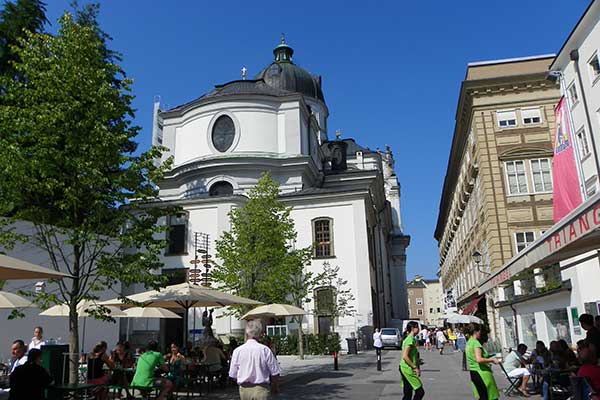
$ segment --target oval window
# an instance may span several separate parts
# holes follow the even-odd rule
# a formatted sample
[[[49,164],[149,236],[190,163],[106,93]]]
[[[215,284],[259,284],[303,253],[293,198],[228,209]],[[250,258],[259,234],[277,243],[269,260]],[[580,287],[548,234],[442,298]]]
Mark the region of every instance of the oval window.
[[[233,120],[229,116],[223,115],[218,118],[214,124],[212,131],[212,142],[214,146],[218,151],[223,152],[227,151],[232,145],[235,137],[235,126]]]

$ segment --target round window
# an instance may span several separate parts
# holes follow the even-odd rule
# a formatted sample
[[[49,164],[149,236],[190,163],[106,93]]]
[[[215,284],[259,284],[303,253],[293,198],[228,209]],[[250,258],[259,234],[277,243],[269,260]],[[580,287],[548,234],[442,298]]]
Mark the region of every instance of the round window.
[[[218,118],[214,124],[212,131],[212,142],[214,146],[218,151],[223,152],[227,151],[232,145],[236,134],[235,130],[235,126],[233,120],[229,116],[223,115]]]

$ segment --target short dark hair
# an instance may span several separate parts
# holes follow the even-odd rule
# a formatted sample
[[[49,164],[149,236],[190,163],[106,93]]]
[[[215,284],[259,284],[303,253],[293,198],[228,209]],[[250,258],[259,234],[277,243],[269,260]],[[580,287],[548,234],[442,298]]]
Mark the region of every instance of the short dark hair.
[[[526,352],[526,351],[528,347],[526,344],[522,343],[517,346],[517,351],[521,352],[522,350],[522,352]]]
[[[578,319],[579,319],[580,324],[584,324],[590,326],[590,325],[594,325],[594,318],[591,314],[583,313],[585,314],[581,314]]]
[[[14,341],[13,344],[14,346],[14,344],[18,344],[22,347],[26,346],[25,345],[24,341],[20,339],[18,339]]]
[[[27,357],[27,362],[30,363],[34,363],[39,359],[40,359],[42,355],[42,351],[34,348],[34,349],[29,350]]]
[[[148,349],[150,351],[158,351],[158,343],[154,340],[152,340],[148,342],[147,350]]]

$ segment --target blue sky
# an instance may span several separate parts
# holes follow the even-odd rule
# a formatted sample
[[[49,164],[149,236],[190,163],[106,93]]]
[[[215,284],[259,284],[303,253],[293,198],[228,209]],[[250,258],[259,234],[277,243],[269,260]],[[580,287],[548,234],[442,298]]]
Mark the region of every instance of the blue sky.
[[[199,1],[113,0],[101,2],[100,24],[114,39],[111,47],[123,53],[125,70],[134,80],[136,123],[144,128],[139,139],[143,149],[150,143],[153,96],[160,95],[163,103],[174,106],[196,98],[216,85],[240,78],[240,68],[245,65],[251,77],[272,61],[272,51],[283,31],[295,52],[294,61],[314,74],[322,75],[324,95],[330,111],[329,130],[332,138],[336,129],[341,129],[344,137],[353,137],[362,145],[375,149],[391,145],[396,159],[396,168],[402,188],[402,203],[405,232],[413,237],[408,252],[408,278],[418,274],[434,278],[438,266],[437,247],[433,234],[454,125],[454,116],[459,89],[468,62],[537,55],[557,52],[587,6],[590,0],[418,1],[248,1]],[[48,0],[48,16],[55,30],[57,18],[69,7],[70,0]]]

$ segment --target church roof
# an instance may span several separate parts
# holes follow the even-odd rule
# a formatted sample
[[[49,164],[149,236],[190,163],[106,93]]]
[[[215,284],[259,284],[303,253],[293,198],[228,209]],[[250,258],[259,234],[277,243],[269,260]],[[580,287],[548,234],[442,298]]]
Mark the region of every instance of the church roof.
[[[321,86],[321,77],[314,76],[304,69],[294,64],[292,60],[293,49],[287,45],[283,37],[281,42],[273,51],[275,56],[275,60],[260,72],[255,79],[261,79],[269,86],[290,92],[302,94],[325,102]]]

